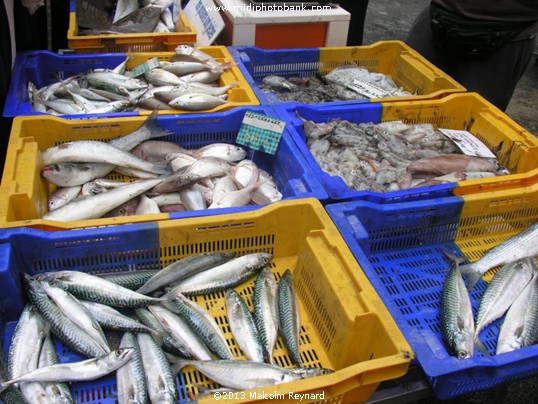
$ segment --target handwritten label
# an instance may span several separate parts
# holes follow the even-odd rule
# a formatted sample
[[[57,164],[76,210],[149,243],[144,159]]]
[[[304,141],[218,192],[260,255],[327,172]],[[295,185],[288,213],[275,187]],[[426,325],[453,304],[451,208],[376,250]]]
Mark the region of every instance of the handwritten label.
[[[379,98],[386,97],[389,93],[377,85],[371,83],[364,80],[354,78],[352,81],[353,84],[348,87],[356,92],[369,98]]]
[[[486,158],[496,158],[495,154],[481,141],[468,131],[462,130],[457,130],[438,128],[442,133],[453,141],[460,149],[464,154],[474,156]]]
[[[248,111],[245,114],[237,138],[236,142],[255,150],[260,150],[269,154],[275,154],[283,132],[285,127],[285,121],[269,116]]]
[[[154,57],[139,65],[138,65],[132,69],[133,75],[133,77],[137,77],[142,75],[156,67],[160,67],[160,62],[158,58]]]

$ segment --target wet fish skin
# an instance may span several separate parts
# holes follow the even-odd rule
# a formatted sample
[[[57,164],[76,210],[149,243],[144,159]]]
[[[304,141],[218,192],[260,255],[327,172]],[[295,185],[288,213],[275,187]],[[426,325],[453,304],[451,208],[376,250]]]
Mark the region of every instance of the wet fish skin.
[[[219,96],[214,96],[206,94],[192,93],[181,95],[168,103],[173,109],[193,111],[197,111],[215,108],[216,107],[228,103],[228,101],[224,99]]]
[[[239,162],[247,157],[247,150],[240,146],[226,143],[213,143],[208,145],[192,151],[192,156],[199,159],[204,158],[212,157],[221,159],[230,162]]]
[[[116,370],[116,374],[118,401],[120,403],[134,403],[142,404],[147,402],[147,395],[146,376],[144,370],[140,349],[136,337],[133,333],[125,332],[122,338],[119,347],[120,349],[133,348],[133,354],[130,360],[123,366]]]
[[[522,258],[538,256],[538,243],[536,243],[538,235],[538,221],[513,236],[509,238],[502,243],[490,249],[478,260],[470,264],[464,265],[460,267],[462,273],[466,278],[466,283],[470,291],[481,278],[481,277],[491,269],[499,265],[518,260]]]
[[[69,388],[66,383],[58,383],[50,382],[48,383],[42,383],[48,395],[54,403],[69,404],[75,404]],[[39,367],[41,368],[59,363],[53,340],[49,333],[43,343],[39,359]]]
[[[265,267],[258,276],[255,282],[253,299],[254,307],[254,317],[264,350],[264,356],[267,362],[274,365],[273,351],[278,335],[279,322],[278,305],[278,285],[270,268]]]
[[[302,367],[303,363],[300,355],[299,344],[300,320],[299,315],[298,304],[296,294],[294,289],[292,276],[289,268],[282,276],[278,285],[278,298],[279,320],[279,328],[284,344],[287,348],[292,360],[297,366]]]
[[[94,179],[95,178],[104,176],[114,169],[114,165],[110,164],[69,162],[60,163],[47,165],[41,169],[41,176],[50,182],[60,187],[67,187],[80,186]]]
[[[449,350],[453,354],[459,359],[471,358],[474,354],[474,341],[475,327],[470,299],[461,274],[458,264],[453,264],[443,285],[441,307],[441,328]]]
[[[81,190],[81,186],[74,186],[72,187],[68,187],[60,188],[55,191],[50,195],[48,203],[48,210],[52,211],[68,203],[76,198],[80,194]]]
[[[182,83],[182,79],[176,75],[164,69],[154,68],[144,74],[145,79],[151,84],[158,87],[163,86],[177,86]]]

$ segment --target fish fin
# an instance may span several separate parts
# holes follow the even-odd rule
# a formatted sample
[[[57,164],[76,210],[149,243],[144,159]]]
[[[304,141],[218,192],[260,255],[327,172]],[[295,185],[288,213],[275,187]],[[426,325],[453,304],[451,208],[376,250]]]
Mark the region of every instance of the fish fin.
[[[457,255],[445,247],[442,247],[441,250],[446,257],[451,261],[458,264],[458,265],[461,264],[467,260],[468,259],[464,255],[460,256]]]
[[[149,130],[151,134],[150,139],[173,135],[173,131],[160,127],[157,123],[158,109],[154,109],[148,117],[142,126]]]
[[[476,283],[481,280],[482,276],[480,273],[473,269],[473,268],[472,264],[470,264],[466,265],[460,266],[460,270],[465,279],[465,282],[468,290],[472,290]]]
[[[491,356],[488,351],[487,349],[478,336],[476,336],[475,341],[474,340],[476,348],[483,354],[488,357]]]

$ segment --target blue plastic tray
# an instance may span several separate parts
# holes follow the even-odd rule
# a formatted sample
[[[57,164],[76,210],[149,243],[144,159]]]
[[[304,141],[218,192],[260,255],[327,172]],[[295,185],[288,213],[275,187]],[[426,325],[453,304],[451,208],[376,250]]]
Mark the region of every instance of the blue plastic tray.
[[[381,205],[363,201],[355,201],[326,205],[327,211],[363,270],[382,299],[415,353],[417,362],[422,368],[434,393],[443,400],[525,378],[538,375],[538,344],[509,353],[495,355],[498,334],[502,318],[491,324],[479,335],[491,356],[486,356],[476,350],[473,358],[461,360],[449,355],[443,340],[440,324],[440,305],[443,284],[451,263],[442,250],[448,250],[460,256],[466,241],[475,246],[481,242],[469,241],[463,235],[479,237],[482,230],[478,226],[483,218],[490,217],[490,228],[505,229],[506,224],[495,223],[505,213],[500,213],[496,220],[491,219],[497,212],[483,212],[472,217],[465,213],[463,197],[448,197],[434,200]],[[488,284],[482,279],[470,293],[475,316],[479,301]],[[511,212],[512,224],[521,226],[532,218],[530,209]],[[486,232],[488,239],[507,238],[506,233]],[[460,225],[464,220],[467,224],[463,230]]]
[[[273,106],[280,118],[286,120],[288,130],[295,143],[326,191],[330,199],[334,201],[359,200],[366,200],[378,203],[389,203],[451,196],[456,184],[446,184],[382,193],[370,191],[361,191],[350,189],[341,177],[331,175],[322,170],[318,163],[308,148],[306,144],[302,121],[298,118],[297,114],[303,118],[319,123],[327,122],[336,119],[342,119],[357,123],[381,123],[383,115],[383,103],[372,103],[356,105],[320,105],[291,104]]]

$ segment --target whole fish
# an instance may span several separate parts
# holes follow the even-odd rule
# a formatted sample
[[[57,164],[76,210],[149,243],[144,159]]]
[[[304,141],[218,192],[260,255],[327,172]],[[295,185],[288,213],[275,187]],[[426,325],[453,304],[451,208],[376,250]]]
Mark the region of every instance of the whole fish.
[[[42,152],[42,157],[45,165],[66,162],[91,162],[111,164],[133,168],[154,173],[162,174],[166,172],[166,168],[144,161],[133,155],[119,148],[104,142],[89,140],[82,140],[63,143],[59,145],[51,147]]]
[[[210,66],[203,62],[177,61],[179,62],[173,62],[163,67],[163,69],[176,75],[176,76],[180,76],[197,72],[208,70],[210,69]]]
[[[106,175],[114,169],[114,164],[90,163],[77,163],[66,162],[62,163],[45,165],[41,170],[41,176],[50,182],[60,187],[69,187],[80,186],[94,179]]]
[[[199,339],[197,335],[183,319],[175,313],[164,307],[157,305],[152,305],[147,308],[155,317],[166,331],[170,334],[177,343],[181,347],[180,351],[186,350],[188,355],[198,360],[209,360],[213,358],[211,352],[205,344]]]
[[[529,346],[538,341],[538,273],[535,272],[532,279],[512,304],[507,313],[500,329],[497,343],[496,354],[501,354]]]
[[[28,298],[39,311],[44,320],[49,324],[52,332],[66,344],[78,352],[87,357],[98,357],[107,353],[98,343],[79,327],[56,306],[41,287],[39,281],[26,274],[25,276]]]
[[[0,392],[14,383],[23,382],[71,382],[95,380],[108,374],[116,370],[129,361],[134,352],[133,348],[126,348],[113,351],[101,356],[74,363],[63,363],[40,368],[19,377],[0,383]]]
[[[192,156],[199,159],[202,158],[213,157],[221,159],[230,162],[237,162],[242,160],[246,158],[247,154],[247,150],[240,146],[224,143],[213,143],[192,151]]]
[[[443,286],[441,306],[441,328],[450,352],[460,359],[472,358],[474,351],[474,340],[475,328],[470,298],[457,264],[453,264],[447,276]]]
[[[536,269],[535,261],[534,257],[519,260],[505,265],[496,273],[483,294],[479,304],[475,322],[475,334],[477,339],[482,330],[492,322],[504,315],[513,302],[530,281]]]
[[[227,94],[230,89],[238,87],[240,83],[232,83],[227,85],[221,86],[216,86],[199,82],[188,82],[187,86],[190,92],[193,92],[202,94],[206,94],[214,96],[219,96]]]
[[[136,292],[143,294],[148,294],[165,286],[189,277],[195,274],[226,262],[233,258],[235,254],[228,252],[220,252],[216,253],[207,253],[192,255],[179,260],[175,261],[161,270]]]
[[[215,157],[201,157],[183,171],[184,174],[196,174],[202,177],[210,177],[223,175],[230,171],[231,166],[229,162],[221,158]]]
[[[152,333],[158,336],[158,330],[154,330],[147,326],[124,314],[109,306],[95,302],[85,301],[80,302],[91,312],[93,317],[103,328],[111,330],[135,333],[143,332]]]
[[[208,64],[211,68],[216,69],[220,68],[221,64],[214,58],[206,53],[200,50],[188,45],[178,45],[175,50],[176,54],[170,59],[170,62],[183,61],[191,61],[204,63]]]
[[[74,403],[69,387],[66,383],[51,382],[42,384],[49,398],[55,403],[66,404],[70,404]],[[49,333],[43,342],[39,359],[39,368],[47,366],[54,365],[59,363],[53,340]]]
[[[174,377],[172,370],[162,349],[149,334],[139,333],[137,336],[137,341],[140,347],[141,357],[147,381],[147,385],[149,398],[152,403],[163,403],[176,404],[178,399],[177,394]]]
[[[461,272],[466,278],[466,282],[470,291],[485,273],[496,266],[528,257],[534,257],[538,255],[538,243],[536,243],[538,235],[538,221],[522,231],[506,240],[502,243],[490,249],[478,260],[470,264],[461,266]]]
[[[198,295],[220,291],[239,285],[256,274],[272,259],[272,255],[267,253],[251,253],[230,260],[222,264],[194,275],[175,284],[165,297],[173,297],[179,294],[190,295]]]
[[[251,313],[246,304],[238,293],[232,289],[228,289],[226,293],[226,304],[228,320],[231,330],[241,350],[249,360],[257,362],[263,362],[263,348],[260,342],[257,328]]]
[[[156,68],[149,71],[144,74],[145,79],[151,84],[155,86],[176,86],[181,84],[182,80],[176,75],[166,70]]]
[[[134,103],[130,100],[116,100],[118,101],[113,101],[107,104],[100,107],[97,107],[91,110],[85,110],[85,113],[90,114],[103,114],[115,112],[121,112],[130,109],[134,108]]]
[[[332,373],[330,370],[321,368],[303,368],[287,369],[274,365],[244,360],[240,361],[223,360],[205,361],[200,361],[184,360],[182,359],[175,362],[176,367],[181,368],[188,366],[192,366],[211,380],[216,382],[224,386],[240,390],[247,390],[305,379],[311,377],[321,376]]]
[[[128,289],[117,285],[100,277],[79,271],[59,271],[45,273],[38,275],[38,279],[50,282],[69,292],[80,299],[87,300],[115,307],[138,307],[161,302],[166,300],[159,298],[154,298],[140,294]]]
[[[278,317],[278,286],[270,267],[265,267],[258,276],[255,282],[253,298],[254,308],[254,317],[264,350],[264,356],[270,364],[274,364],[273,351],[278,335],[279,320]]]
[[[429,172],[441,175],[448,174],[454,172],[464,172],[468,171],[475,172],[479,171],[484,172],[495,172],[498,168],[498,164],[495,160],[461,154],[448,154],[435,157],[420,159],[415,161],[408,165],[407,170],[413,173],[416,172]]]
[[[133,333],[125,332],[122,338],[119,347],[120,349],[133,348],[133,354],[130,360],[116,371],[117,391],[119,403],[137,403],[142,404],[147,402],[147,393],[146,376],[144,370],[140,349],[136,337]]]
[[[184,75],[180,78],[189,83],[194,82],[198,83],[207,84],[217,81],[220,77],[223,72],[224,71],[220,68],[215,69]],[[209,95],[205,93],[201,94]]]
[[[70,187],[60,188],[55,191],[50,195],[48,203],[48,208],[50,212],[61,207],[73,200],[80,194],[82,186],[78,185]]]
[[[278,285],[278,298],[279,320],[279,328],[284,344],[288,350],[292,360],[297,366],[302,367],[303,363],[300,355],[299,344],[300,322],[297,298],[295,292],[291,273],[288,269],[282,276]]]
[[[168,308],[178,314],[191,328],[202,342],[216,355],[220,358],[234,360],[233,355],[221,330],[211,315],[196,303],[186,299],[182,294],[177,294],[177,296],[171,300]]]
[[[137,79],[127,77],[127,76],[109,71],[96,71],[86,74],[85,79],[94,87],[117,93],[117,94],[129,96],[129,91],[141,90],[142,89],[147,89],[148,85],[142,81]]]
[[[66,221],[85,220],[99,218],[105,214],[161,183],[162,179],[154,179],[152,180],[142,180],[134,182],[128,185],[86,198],[77,199],[55,210],[44,215],[43,219],[49,220]]]
[[[74,323],[87,333],[90,337],[94,339],[105,352],[110,352],[110,348],[103,331],[97,321],[92,316],[89,310],[75,297],[61,288],[53,286],[46,282],[41,282],[40,285],[45,292],[65,315],[69,317]]]
[[[228,101],[220,97],[224,96],[215,96],[207,94],[194,93],[190,93],[181,95],[168,103],[173,109],[193,111],[197,111],[215,108],[216,107],[228,103]]]

